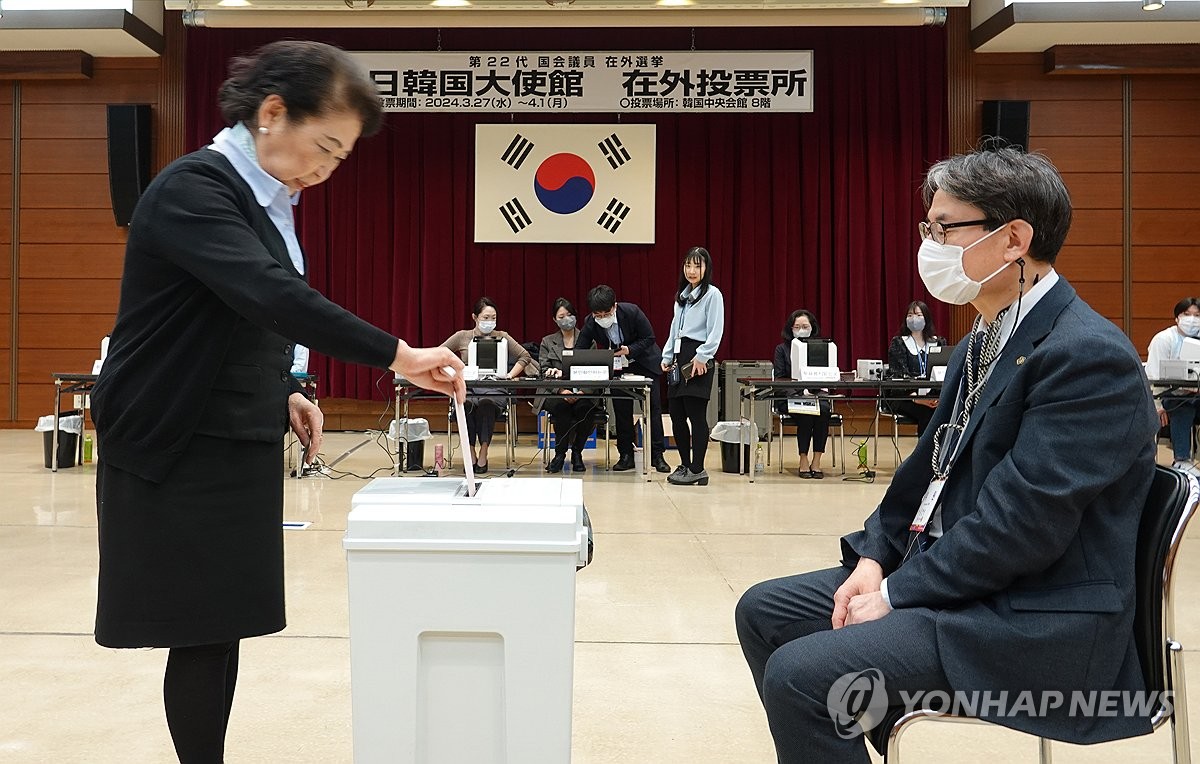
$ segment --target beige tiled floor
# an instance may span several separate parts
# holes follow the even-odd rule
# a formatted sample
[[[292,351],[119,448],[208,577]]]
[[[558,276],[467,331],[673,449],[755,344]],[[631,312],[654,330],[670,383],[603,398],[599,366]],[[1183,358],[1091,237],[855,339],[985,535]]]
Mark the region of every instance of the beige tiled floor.
[[[755,485],[716,471],[707,489],[671,487],[657,474],[649,484],[630,474],[586,473],[585,494],[596,531],[596,562],[578,576],[573,760],[577,763],[695,764],[774,761],[770,738],[735,638],[730,616],[743,589],[762,579],[835,563],[838,535],[858,527],[885,489],[889,469],[876,484],[803,480],[769,471]],[[0,430],[0,761],[38,764],[164,762],[174,760],[161,709],[162,650],[119,651],[100,648],[91,640],[96,568],[94,470],[90,465],[53,474],[41,467],[40,434]],[[287,480],[287,518],[312,522],[310,529],[287,533],[289,628],[279,635],[246,641],[227,749],[230,763],[351,761],[346,569],[341,543],[351,496],[363,480]],[[1015,733],[979,726],[924,724],[907,735],[906,748],[916,761],[1034,761],[1037,744]],[[1092,749],[1055,745],[1056,761],[1137,763],[1169,760],[1170,741],[1163,731],[1146,738]],[[1180,632],[1186,647],[1200,645],[1200,530],[1198,526],[1185,543],[1178,594]],[[370,445],[338,465],[364,474],[389,462],[384,453]],[[360,441],[361,435],[337,433],[326,439],[325,453],[334,455]],[[1200,678],[1195,652],[1188,652],[1189,671]],[[520,473],[539,474],[540,459]],[[521,457],[533,459],[533,447],[522,446]]]

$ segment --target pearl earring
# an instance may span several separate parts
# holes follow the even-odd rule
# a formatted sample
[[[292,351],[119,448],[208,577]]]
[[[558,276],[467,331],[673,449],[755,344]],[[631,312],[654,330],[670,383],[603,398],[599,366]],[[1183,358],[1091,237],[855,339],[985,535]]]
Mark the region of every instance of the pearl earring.
[[[264,126],[261,126],[257,128],[257,129],[259,133],[265,135],[269,133],[269,132],[268,128]]]

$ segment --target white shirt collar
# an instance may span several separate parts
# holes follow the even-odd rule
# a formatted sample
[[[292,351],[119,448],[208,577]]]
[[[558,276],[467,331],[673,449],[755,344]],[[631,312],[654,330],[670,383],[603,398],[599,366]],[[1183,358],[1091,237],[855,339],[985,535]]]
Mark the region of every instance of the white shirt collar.
[[[1017,300],[1010,305],[1000,324],[1001,340],[997,353],[1015,333],[1017,329],[1037,304],[1060,279],[1056,271],[1052,268]],[[981,319],[979,323],[980,331],[986,329],[986,322]],[[1020,307],[1019,315],[1017,311],[1018,303]]]
[[[259,205],[266,208],[282,196],[293,206],[299,203],[300,192],[289,196],[287,186],[269,174],[259,165],[254,148],[253,138],[246,126],[240,122],[231,128],[225,128],[215,136],[209,148],[225,156],[245,182],[249,185]]]

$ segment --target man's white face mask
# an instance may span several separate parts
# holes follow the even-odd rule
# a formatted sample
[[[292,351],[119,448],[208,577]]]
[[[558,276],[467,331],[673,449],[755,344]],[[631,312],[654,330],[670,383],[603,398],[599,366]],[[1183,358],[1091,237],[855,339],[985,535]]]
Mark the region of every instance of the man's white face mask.
[[[616,320],[615,314],[610,316],[596,317],[595,320],[598,325],[605,329],[610,328],[615,324]]]
[[[940,243],[931,238],[923,240],[918,252],[918,270],[924,284],[933,297],[949,304],[962,305],[971,302],[979,293],[983,285],[1013,263],[1006,263],[980,281],[973,280],[966,274],[963,264],[964,253],[1002,229],[1002,225],[965,247]]]
[[[1187,336],[1193,338],[1200,337],[1200,316],[1188,315],[1181,315],[1178,319],[1178,323],[1180,331]]]

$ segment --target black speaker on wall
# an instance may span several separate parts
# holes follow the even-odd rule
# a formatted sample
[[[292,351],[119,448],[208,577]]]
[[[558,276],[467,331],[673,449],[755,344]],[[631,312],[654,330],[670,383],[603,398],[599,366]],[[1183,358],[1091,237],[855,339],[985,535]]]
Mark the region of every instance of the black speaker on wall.
[[[982,149],[991,150],[1010,146],[1024,150],[1028,150],[1030,107],[1030,101],[998,100],[988,100],[983,102],[982,117]]]
[[[115,219],[117,226],[128,226],[140,196],[150,182],[151,160],[151,106],[147,104],[108,104],[107,110],[108,158],[110,194]]]

